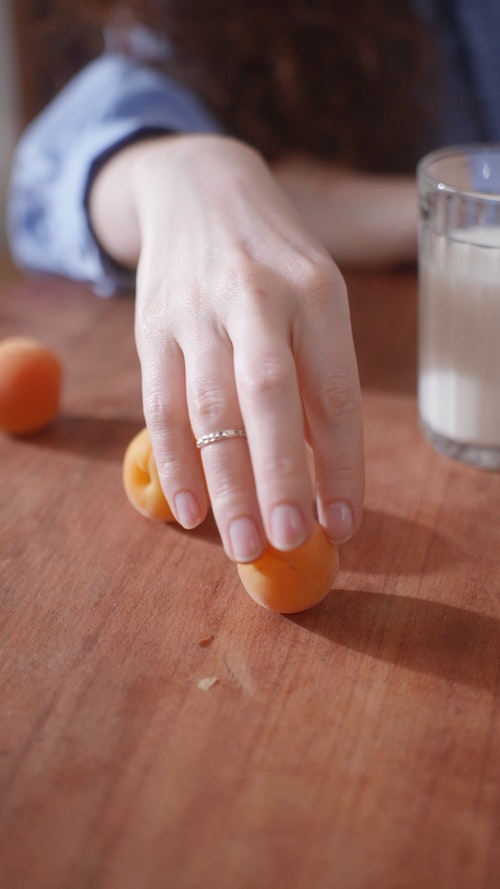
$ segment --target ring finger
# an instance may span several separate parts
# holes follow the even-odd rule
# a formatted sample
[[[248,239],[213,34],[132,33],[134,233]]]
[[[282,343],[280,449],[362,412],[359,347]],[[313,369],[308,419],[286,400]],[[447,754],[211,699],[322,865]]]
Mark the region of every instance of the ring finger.
[[[193,432],[199,443],[205,476],[213,512],[227,554],[233,561],[246,562],[255,560],[265,548],[265,536],[260,515],[248,445],[245,437],[241,433],[244,427],[235,385],[232,348],[228,342],[222,342],[208,354],[194,355],[191,349],[185,356],[188,408]]]

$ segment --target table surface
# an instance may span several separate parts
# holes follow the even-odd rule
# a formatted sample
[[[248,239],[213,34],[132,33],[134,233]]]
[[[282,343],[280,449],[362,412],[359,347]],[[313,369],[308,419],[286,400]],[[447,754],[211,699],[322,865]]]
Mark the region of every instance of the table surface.
[[[246,595],[209,519],[194,533],[142,519],[126,501],[121,487],[121,463],[126,444],[142,426],[139,371],[133,340],[133,298],[100,299],[78,284],[50,278],[24,278],[4,270],[0,290],[0,336],[26,332],[40,337],[60,354],[66,370],[62,415],[48,430],[27,439],[0,437],[0,685],[0,885],[6,889],[367,889],[488,889],[500,886],[500,476],[459,465],[434,452],[420,435],[416,415],[416,280],[414,272],[347,276],[365,407],[367,484],[366,510],[362,530],[341,551],[341,570],[335,588],[317,609],[289,618],[264,611]],[[210,688],[199,687],[200,679],[218,679]]]

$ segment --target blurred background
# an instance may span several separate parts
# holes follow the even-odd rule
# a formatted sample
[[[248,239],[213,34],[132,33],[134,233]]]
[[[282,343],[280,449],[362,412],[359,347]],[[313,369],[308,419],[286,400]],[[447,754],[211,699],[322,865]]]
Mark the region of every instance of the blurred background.
[[[71,76],[101,49],[101,35],[90,28],[84,18],[76,12],[70,0],[0,0],[0,246],[5,244],[5,217],[6,195],[13,150],[23,128],[50,100]]]
[[[0,0],[0,212],[0,242],[3,246],[5,242],[5,208],[7,187],[12,153],[22,125],[23,112],[21,106],[20,78],[18,74],[17,53],[17,42],[15,38],[14,23],[12,12],[13,2],[9,0]]]

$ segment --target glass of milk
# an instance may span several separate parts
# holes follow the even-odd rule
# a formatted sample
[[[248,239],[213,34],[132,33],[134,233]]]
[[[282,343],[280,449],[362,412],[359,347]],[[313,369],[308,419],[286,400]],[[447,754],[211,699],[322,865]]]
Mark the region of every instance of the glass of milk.
[[[436,151],[423,158],[418,165],[418,184],[420,208],[419,247],[419,354],[418,397],[420,421],[424,434],[437,450],[451,457],[484,469],[500,470],[500,144],[460,146]]]

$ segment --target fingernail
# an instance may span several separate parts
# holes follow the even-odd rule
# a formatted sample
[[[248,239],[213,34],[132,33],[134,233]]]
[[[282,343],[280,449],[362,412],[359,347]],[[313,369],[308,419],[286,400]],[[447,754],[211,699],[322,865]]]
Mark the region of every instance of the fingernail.
[[[235,560],[242,563],[254,561],[261,555],[262,549],[262,541],[256,525],[252,519],[245,517],[241,517],[232,521],[229,527],[229,539],[232,555]]]
[[[346,503],[341,501],[337,501],[330,504],[325,511],[323,524],[330,539],[336,543],[341,543],[346,541],[352,536],[353,530],[353,515],[351,507]]]
[[[276,549],[286,551],[296,548],[304,543],[306,538],[306,530],[304,520],[302,515],[298,508],[290,504],[283,504],[275,507],[272,511],[270,523],[271,537],[271,543]]]
[[[187,491],[182,491],[175,496],[174,505],[177,519],[182,526],[187,529],[191,529],[197,526],[200,522],[202,517],[197,500],[191,492]]]

